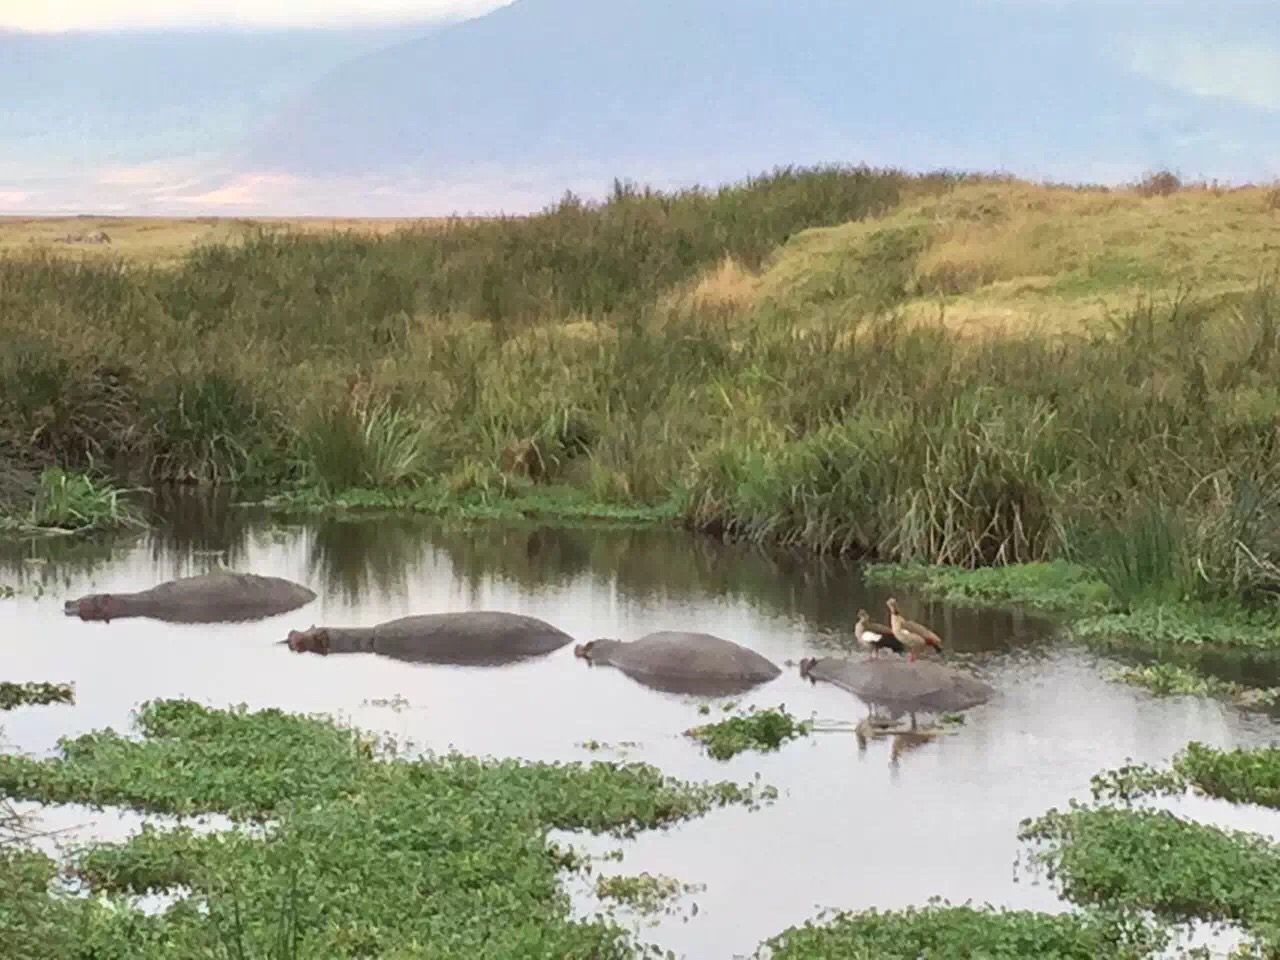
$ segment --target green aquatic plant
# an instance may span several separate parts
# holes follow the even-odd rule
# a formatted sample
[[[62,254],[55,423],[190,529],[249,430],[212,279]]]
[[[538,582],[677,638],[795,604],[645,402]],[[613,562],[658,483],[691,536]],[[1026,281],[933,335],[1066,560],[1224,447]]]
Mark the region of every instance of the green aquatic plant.
[[[1131,763],[1095,774],[1090,787],[1096,806],[1077,804],[1023,821],[1019,835],[1032,845],[1031,870],[1046,873],[1072,902],[1131,917],[1153,914],[1167,924],[1224,923],[1240,927],[1254,939],[1241,956],[1280,957],[1280,849],[1270,837],[1221,829],[1182,818],[1170,812],[1133,806],[1143,798],[1178,797],[1190,791],[1232,802],[1280,809],[1280,747],[1222,750],[1191,741],[1166,768]]]
[[[1222,679],[1189,667],[1169,662],[1162,662],[1139,667],[1129,667],[1111,671],[1109,676],[1113,679],[1144,687],[1158,696],[1193,695],[1231,700],[1241,706],[1264,710],[1280,705],[1280,688],[1261,689]]]
[[[1275,949],[1280,949],[1280,846],[1263,836],[1218,828],[1185,820],[1167,811],[1143,811],[1109,807],[1091,808],[1075,806],[1065,811],[1054,810],[1022,824],[1019,837],[1033,843],[1032,870],[1044,870],[1072,903],[1133,912],[1149,911],[1169,923],[1221,922],[1239,925]]]
[[[939,904],[894,911],[842,912],[824,916],[789,929],[765,942],[761,955],[774,960],[966,960],[980,957],[987,960],[1128,960],[1157,956],[1166,939],[1159,931],[1139,923],[1123,924],[1099,917]]]
[[[684,883],[672,877],[661,875],[652,875],[646,872],[639,875],[615,875],[598,877],[595,886],[596,896],[602,900],[612,900],[642,914],[653,914],[673,910],[671,902],[680,896],[701,891],[706,888],[702,885]]]
[[[17,683],[8,681],[0,681],[0,710],[9,710],[26,705],[44,705],[58,703],[74,703],[75,698],[73,685],[42,682]]]
[[[139,510],[125,499],[123,492],[109,483],[83,474],[66,472],[58,468],[49,468],[42,473],[30,508],[26,515],[2,518],[11,529],[34,531],[45,530],[84,531],[99,529],[143,527],[146,522]]]
[[[1178,603],[1158,603],[1140,604],[1128,611],[1086,617],[1073,621],[1070,626],[1072,635],[1102,650],[1112,645],[1150,650],[1161,653],[1210,648],[1265,652],[1280,650],[1280,611],[1269,609],[1251,609],[1228,603],[1206,603],[1186,601]]]
[[[1280,747],[1220,749],[1210,747],[1192,740],[1174,759],[1169,769],[1159,769],[1143,764],[1129,764],[1097,774],[1092,780],[1091,791],[1096,800],[1117,799],[1127,802],[1146,796],[1175,795],[1193,789],[1203,794],[1235,803],[1250,803],[1280,809]]]
[[[951,603],[987,606],[1015,605],[1052,612],[1076,614],[1107,609],[1112,604],[1110,588],[1083,567],[1062,560],[970,569],[942,566],[876,563],[865,567],[866,580],[873,584],[917,586]]]
[[[151,701],[136,711],[137,740],[106,729],[62,742],[54,759],[0,755],[0,793],[27,800],[122,806],[147,812],[192,815],[221,811],[234,817],[234,828],[212,832],[148,825],[124,843],[88,843],[73,853],[68,875],[95,897],[84,898],[28,883],[17,905],[36,914],[16,922],[28,934],[42,918],[60,923],[69,956],[127,956],[144,960],[183,956],[327,957],[418,956],[477,958],[528,956],[623,958],[641,954],[626,932],[607,918],[574,919],[559,873],[582,866],[546,842],[551,827],[627,836],[705,813],[717,805],[759,803],[755,791],[731,783],[683,784],[642,763],[538,764],[470,758],[453,753],[410,760],[398,757],[384,745],[324,718],[290,715],[278,710],[212,709],[187,701]],[[189,892],[157,913],[143,913],[129,899],[142,893]],[[0,917],[13,915],[6,899]]]
[[[709,756],[723,761],[749,749],[765,752],[777,750],[785,741],[810,734],[812,727],[811,722],[798,720],[785,710],[785,704],[776,708],[764,709],[748,708],[747,712],[717,722],[695,726],[686,731],[686,735],[703,743]]]

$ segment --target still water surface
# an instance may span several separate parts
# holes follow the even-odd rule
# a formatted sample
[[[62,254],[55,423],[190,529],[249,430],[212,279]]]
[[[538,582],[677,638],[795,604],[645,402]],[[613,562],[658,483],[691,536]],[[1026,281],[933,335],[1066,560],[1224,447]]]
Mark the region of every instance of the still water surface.
[[[1105,678],[1111,665],[1056,641],[1050,624],[1015,613],[963,610],[925,601],[905,588],[892,590],[909,615],[935,626],[956,658],[992,682],[999,692],[953,735],[913,747],[875,739],[862,750],[849,732],[820,733],[770,754],[745,753],[725,763],[712,760],[680,732],[699,721],[699,698],[656,692],[611,669],[587,667],[568,646],[539,660],[496,668],[409,664],[372,655],[300,656],[277,644],[291,627],[365,625],[414,613],[470,609],[503,609],[543,617],[578,638],[634,638],[659,629],[703,630],[749,645],[784,667],[784,675],[739,699],[829,721],[857,721],[866,709],[843,690],[802,680],[794,664],[803,656],[840,653],[859,606],[882,618],[888,590],[865,585],[847,564],[766,555],[669,531],[558,529],[485,525],[450,528],[402,517],[287,525],[223,504],[178,502],[160,531],[115,547],[43,543],[0,553],[0,579],[37,594],[0,602],[0,642],[6,679],[74,681],[77,705],[19,709],[2,718],[5,746],[36,753],[52,750],[58,737],[110,726],[127,730],[130,711],[143,700],[164,697],[332,714],[424,748],[542,760],[632,759],[687,779],[761,779],[782,791],[776,803],[755,812],[732,808],[624,843],[625,861],[604,865],[604,873],[659,873],[704,886],[677,912],[641,929],[640,936],[692,959],[748,955],[766,938],[826,907],[853,909],[921,904],[931,896],[1049,910],[1065,909],[1050,889],[1014,872],[1019,820],[1086,795],[1091,774],[1127,760],[1162,762],[1192,739],[1223,747],[1276,742],[1277,727],[1269,718],[1196,698],[1160,699]],[[140,619],[88,624],[62,616],[62,600],[92,591],[141,589],[167,579],[202,572],[220,559],[234,569],[284,576],[310,585],[320,598],[300,611],[254,624],[174,625]],[[1276,814],[1193,798],[1175,807],[1209,822],[1280,836]],[[76,811],[104,836],[122,835],[137,820]],[[577,844],[603,852],[619,843],[578,837]],[[582,885],[573,887],[581,910],[595,905]],[[587,741],[631,745],[589,752]]]

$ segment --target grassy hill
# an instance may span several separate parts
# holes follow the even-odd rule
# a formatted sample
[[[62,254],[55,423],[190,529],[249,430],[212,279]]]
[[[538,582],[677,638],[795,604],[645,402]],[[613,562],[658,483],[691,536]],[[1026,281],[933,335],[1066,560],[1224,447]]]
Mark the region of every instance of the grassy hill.
[[[1011,182],[962,185],[953,191],[910,204],[874,220],[806,231],[786,246],[758,284],[758,300],[800,320],[847,309],[849,296],[893,302],[906,316],[919,319],[942,318],[948,327],[963,332],[1024,332],[1032,328],[1064,333],[1099,329],[1097,321],[1132,308],[1139,297],[1189,290],[1199,297],[1218,297],[1250,289],[1280,264],[1280,188],[1251,186],[1227,190],[1197,187],[1158,192],[1151,186],[1122,191]]]

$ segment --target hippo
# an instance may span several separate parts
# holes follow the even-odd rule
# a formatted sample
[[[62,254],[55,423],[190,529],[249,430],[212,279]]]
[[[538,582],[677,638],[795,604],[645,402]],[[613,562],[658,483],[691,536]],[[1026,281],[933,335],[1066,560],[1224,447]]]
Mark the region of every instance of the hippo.
[[[571,642],[572,637],[549,623],[533,617],[498,611],[463,611],[410,616],[367,627],[311,627],[305,631],[291,630],[285,643],[296,653],[314,653],[323,656],[346,653],[373,653],[408,662],[468,665],[496,665],[547,654]]]
[[[636,681],[652,688],[666,692],[718,696],[739,693],[780,676],[781,669],[758,653],[728,640],[704,633],[662,631],[649,634],[633,642],[599,639],[575,646],[575,655],[587,660],[590,664],[615,666]]]
[[[994,689],[986,682],[954,668],[932,661],[910,661],[898,659],[876,659],[850,660],[835,658],[807,658],[800,661],[800,674],[813,682],[823,680],[849,691],[872,707],[884,707],[896,715],[911,714],[913,729],[916,724],[916,713],[959,712],[984,703],[993,695]]]
[[[64,603],[64,613],[68,616],[78,616],[83,620],[100,620],[107,622],[113,619],[139,616],[177,623],[239,622],[262,619],[295,610],[313,601],[317,595],[305,586],[281,578],[223,571],[169,581],[139,592],[91,594]]]

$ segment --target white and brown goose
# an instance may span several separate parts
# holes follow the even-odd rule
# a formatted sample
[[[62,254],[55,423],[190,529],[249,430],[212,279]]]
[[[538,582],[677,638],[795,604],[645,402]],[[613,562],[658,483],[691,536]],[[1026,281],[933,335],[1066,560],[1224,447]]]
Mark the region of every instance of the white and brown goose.
[[[890,614],[890,622],[892,633],[908,650],[908,661],[915,661],[917,652],[930,646],[942,653],[942,642],[940,637],[929,628],[914,621],[905,619],[901,614],[896,599],[891,598],[886,601]]]
[[[870,614],[864,609],[858,609],[854,633],[856,641],[870,652],[869,659],[878,657],[882,651],[889,650],[900,654],[906,652],[906,646],[897,639],[890,627],[870,620]]]

